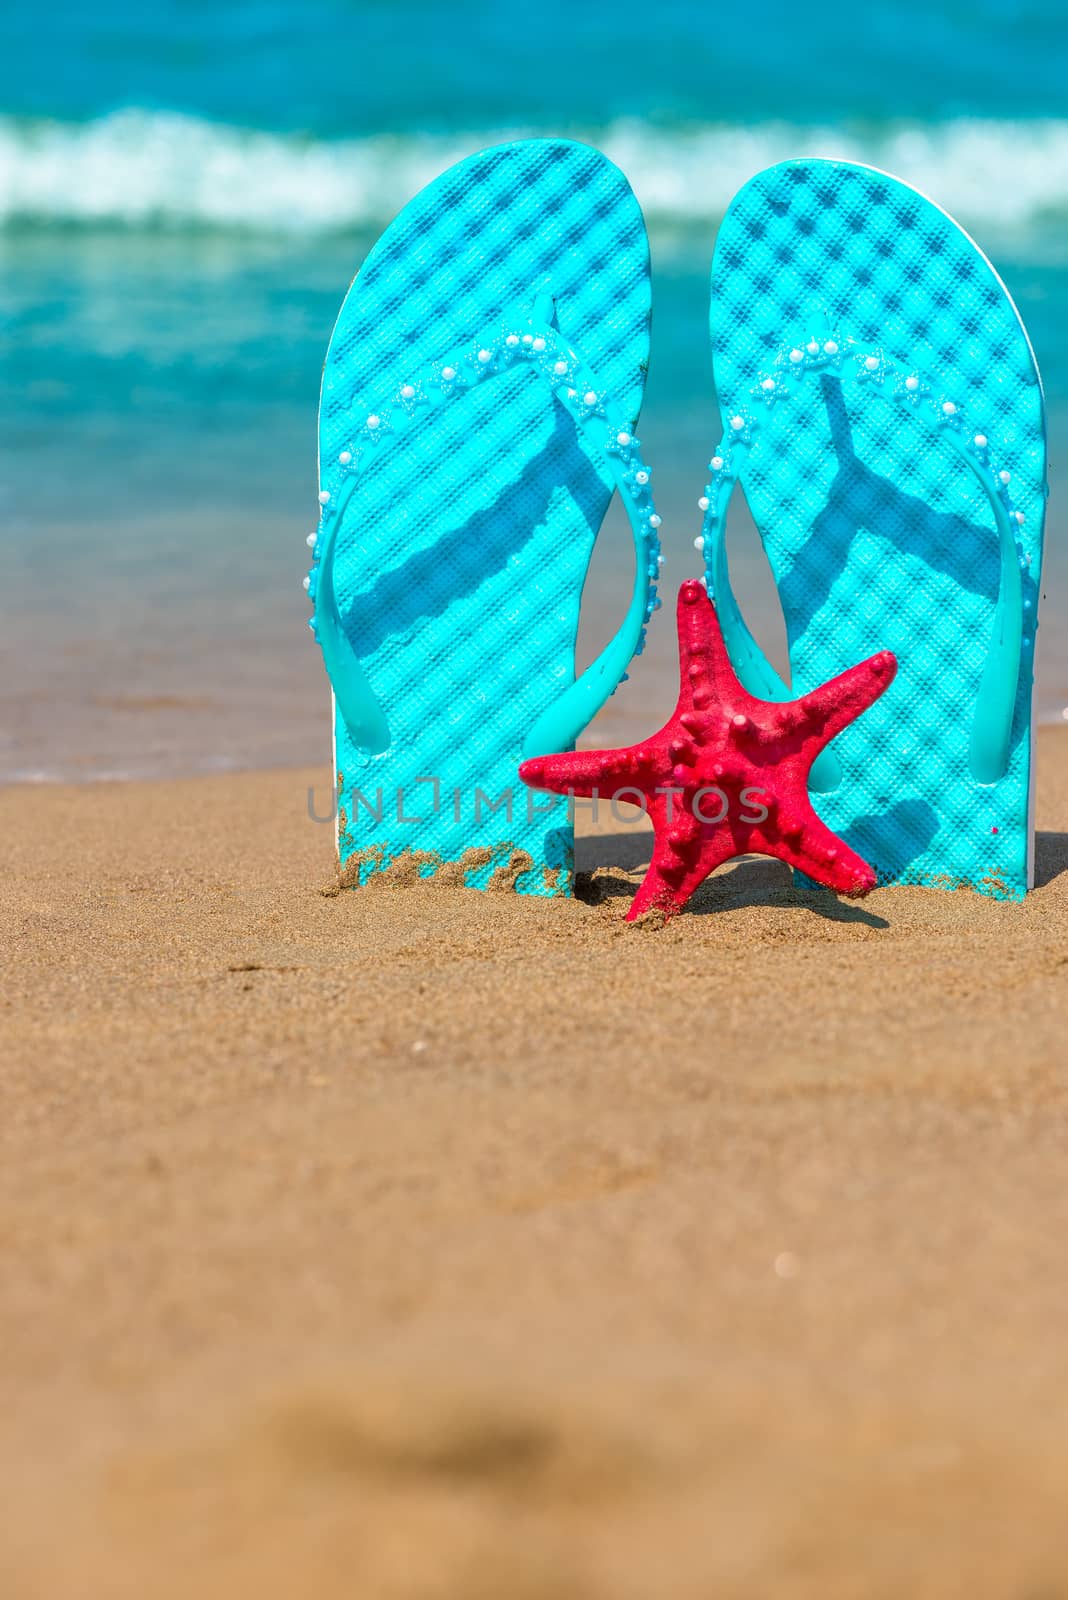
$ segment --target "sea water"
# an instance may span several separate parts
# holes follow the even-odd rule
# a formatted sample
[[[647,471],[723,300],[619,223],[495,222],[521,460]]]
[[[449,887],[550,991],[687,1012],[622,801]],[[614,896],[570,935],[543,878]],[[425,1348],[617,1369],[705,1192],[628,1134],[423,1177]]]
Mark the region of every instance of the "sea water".
[[[1058,457],[1068,426],[1068,34],[1060,1],[868,6],[713,8],[697,0],[661,0],[654,8],[544,0],[533,10],[491,0],[424,4],[170,0],[38,5],[12,0],[0,15],[0,781],[145,775],[321,760],[327,747],[328,697],[301,587],[316,510],[316,412],[321,361],[341,297],[378,231],[415,190],[455,159],[494,140],[532,132],[587,138],[625,170],[649,220],[654,266],[653,357],[640,435],[655,472],[667,557],[665,594],[696,571],[697,500],[718,430],[707,333],[708,272],[717,221],[734,190],[763,165],[802,153],[868,160],[917,184],[965,224],[996,263],[1027,322],[1045,379],[1050,418],[1052,499],[1039,672],[1039,714],[1058,719],[1068,702],[1068,562],[1059,550]],[[599,725],[599,738],[636,737],[672,703],[674,641],[667,605],[644,658]],[[613,516],[588,583],[581,653],[588,660],[624,610],[629,582],[625,533]],[[782,626],[756,540],[742,512],[734,541],[738,588],[770,652],[782,662]]]

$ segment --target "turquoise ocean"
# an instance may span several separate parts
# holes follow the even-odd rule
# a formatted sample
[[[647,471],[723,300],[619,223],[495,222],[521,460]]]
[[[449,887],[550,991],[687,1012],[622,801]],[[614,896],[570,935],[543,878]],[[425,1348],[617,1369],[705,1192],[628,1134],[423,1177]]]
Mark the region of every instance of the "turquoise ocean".
[[[1061,537],[1062,441],[1068,440],[1068,21],[1062,0],[824,6],[816,15],[778,1],[737,8],[669,0],[648,8],[545,0],[535,9],[486,0],[462,4],[271,0],[9,3],[0,13],[0,782],[162,775],[321,760],[328,749],[328,700],[301,586],[316,508],[316,412],[321,361],[341,297],[378,231],[413,193],[451,161],[490,142],[534,132],[583,138],[602,147],[626,171],[649,220],[654,266],[653,358],[640,435],[658,481],[670,587],[698,571],[696,502],[718,429],[707,333],[707,280],[717,221],[735,189],[762,166],[800,153],[868,160],[913,182],[963,222],[996,265],[1026,320],[1045,380],[1051,435],[1051,511],[1039,669],[1039,713],[1050,721],[1068,713],[1068,562]],[[666,607],[643,660],[600,724],[605,738],[638,733],[672,702],[674,640]],[[611,518],[591,571],[581,646],[588,659],[621,612],[630,581],[622,523]],[[754,534],[742,512],[734,537],[740,590],[770,650],[782,660],[781,624]]]

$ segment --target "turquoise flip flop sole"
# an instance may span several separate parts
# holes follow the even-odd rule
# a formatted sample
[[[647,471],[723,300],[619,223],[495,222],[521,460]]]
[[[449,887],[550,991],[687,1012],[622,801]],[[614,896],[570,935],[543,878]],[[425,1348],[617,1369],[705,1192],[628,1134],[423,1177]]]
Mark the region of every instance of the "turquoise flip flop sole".
[[[794,692],[812,687],[882,648],[894,651],[900,668],[887,694],[832,745],[812,798],[821,818],[875,868],[880,881],[972,888],[1002,897],[1021,896],[1033,879],[1032,684],[1047,489],[1043,396],[1033,351],[1007,289],[973,241],[938,207],[895,178],[854,164],[805,158],[759,173],[734,199],[719,230],[712,271],[711,332],[723,435],[713,457],[703,540],[708,584],[734,623],[732,646],[771,699],[779,696],[730,596],[723,532],[726,502],[740,482],[763,541],[784,611]]]
[[[368,255],[343,304],[325,361],[320,412],[320,552],[330,538],[331,613],[372,708],[362,729],[334,713],[340,859],[352,883],[393,867],[485,887],[505,884],[531,894],[570,893],[573,844],[565,807],[527,791],[516,774],[528,734],[574,682],[580,598],[593,545],[623,467],[637,473],[637,457],[616,461],[588,436],[591,417],[609,443],[621,436],[632,451],[648,356],[650,295],[647,236],[638,204],[621,173],[591,147],[538,139],[490,148],[450,169],[406,206]],[[643,558],[641,605],[650,610],[656,534],[650,526]],[[564,388],[577,351],[596,379],[596,392]],[[639,474],[634,501],[648,521],[647,474]],[[530,365],[556,357],[546,383],[532,380]],[[614,687],[623,667],[617,663],[600,699]],[[312,566],[312,596],[322,575]]]

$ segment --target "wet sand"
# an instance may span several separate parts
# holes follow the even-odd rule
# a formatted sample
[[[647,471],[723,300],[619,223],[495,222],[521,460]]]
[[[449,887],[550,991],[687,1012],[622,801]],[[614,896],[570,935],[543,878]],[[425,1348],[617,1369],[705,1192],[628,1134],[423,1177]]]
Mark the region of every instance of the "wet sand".
[[[361,1600],[900,1600],[1057,1600],[1067,1594],[1068,1408],[1068,734],[1040,733],[1038,887],[1023,905],[926,890],[879,890],[860,904],[792,891],[779,864],[751,859],[722,870],[686,914],[660,931],[619,921],[647,855],[647,835],[617,828],[581,841],[588,899],[566,903],[427,886],[322,895],[333,879],[331,830],[307,820],[306,789],[327,773],[283,771],[166,783],[1,790],[0,1351],[0,1592],[7,1600],[332,1599]]]

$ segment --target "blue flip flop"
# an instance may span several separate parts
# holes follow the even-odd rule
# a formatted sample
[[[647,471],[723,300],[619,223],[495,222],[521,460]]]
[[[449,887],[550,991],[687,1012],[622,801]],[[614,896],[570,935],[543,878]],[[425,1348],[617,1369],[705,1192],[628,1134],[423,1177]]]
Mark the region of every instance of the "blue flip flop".
[[[893,650],[900,668],[887,694],[828,748],[812,773],[813,802],[823,820],[874,866],[880,881],[972,888],[1001,897],[1020,897],[1033,881],[1032,685],[1047,487],[1043,396],[1035,359],[1018,313],[1000,279],[973,241],[939,208],[894,177],[851,163],[804,158],[759,173],[734,198],[719,231],[712,270],[711,335],[723,430],[702,504],[704,564],[736,668],[751,692],[779,700],[788,692],[752,639],[731,591],[723,527],[730,495],[740,482],[763,541],[784,611],[795,695],[879,649]]]
[[[324,365],[320,414],[320,520],[309,579],[315,630],[334,692],[339,858],[352,885],[391,868],[485,888],[505,884],[530,894],[570,894],[574,839],[563,808],[519,783],[517,765],[527,756],[568,748],[623,677],[655,605],[659,524],[634,429],[642,398],[648,354],[650,295],[647,237],[641,212],[623,175],[601,153],[575,142],[533,139],[494,147],[455,165],[410,202],[378,241],[347,293]],[[595,540],[615,489],[621,490],[636,544],[634,593],[620,630],[590,668],[575,679],[575,645],[582,587]]]

